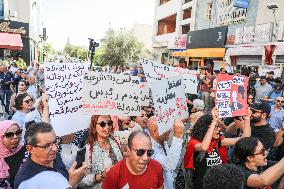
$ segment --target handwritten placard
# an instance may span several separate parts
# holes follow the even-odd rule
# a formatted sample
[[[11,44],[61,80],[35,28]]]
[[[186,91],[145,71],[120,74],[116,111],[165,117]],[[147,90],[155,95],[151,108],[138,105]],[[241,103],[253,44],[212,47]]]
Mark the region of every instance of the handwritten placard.
[[[185,94],[181,76],[174,76],[176,77],[166,78],[164,79],[159,81],[151,82],[150,85],[152,92],[153,102],[154,100],[155,114],[156,116],[159,129],[159,133],[162,134],[168,130],[173,127],[173,125],[175,118],[184,118],[188,116],[188,112],[187,110]]]
[[[217,76],[216,81],[217,79],[217,88],[216,92],[215,97],[216,100],[215,105],[218,110],[219,114],[219,117],[227,117],[242,116],[247,114],[247,94],[248,78],[244,76],[242,76],[228,75],[222,74]]]
[[[274,78],[280,77],[281,79],[283,68],[282,70],[280,66],[267,65],[265,66],[259,66],[258,72],[260,76],[266,76],[267,72],[273,71],[274,73]]]
[[[95,115],[119,115],[136,116],[141,115],[141,99],[139,79],[138,77],[116,74],[107,73],[103,72],[85,72],[83,82],[84,83],[83,96],[83,107],[84,113]]]
[[[83,72],[88,69],[88,64],[62,63],[45,63],[45,83],[46,91],[49,96],[49,107],[50,117],[51,123],[55,131],[58,136],[62,136],[68,134],[87,128],[90,120],[90,116],[81,116],[80,111],[82,107],[83,85]]]
[[[150,90],[149,86],[147,82],[142,82],[140,83],[141,97],[141,105],[144,106],[149,106],[150,104],[151,97]]]
[[[191,70],[185,69],[178,67],[174,67],[161,64],[158,64],[150,60],[144,59],[142,57],[141,62],[142,66],[145,74],[147,78],[147,81],[151,82],[159,80],[163,80],[161,79],[166,78],[177,76],[182,76],[182,82],[186,93],[193,94],[197,94],[197,89],[198,83],[197,78],[197,74],[195,70]]]

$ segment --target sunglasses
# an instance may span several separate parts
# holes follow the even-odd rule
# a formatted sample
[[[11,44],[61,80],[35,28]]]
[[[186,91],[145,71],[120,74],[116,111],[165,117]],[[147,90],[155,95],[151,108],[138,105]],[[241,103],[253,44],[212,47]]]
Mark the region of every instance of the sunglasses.
[[[284,101],[278,100],[275,101],[277,102],[284,103]]]
[[[23,101],[28,104],[31,102],[33,102],[33,99],[30,99]]]
[[[260,155],[260,154],[264,156],[266,155],[266,150],[264,148],[262,149],[261,150],[259,153],[251,154],[254,155]]]
[[[5,137],[9,139],[15,136],[18,137],[20,137],[22,134],[22,130],[18,130],[15,132],[6,132],[4,135]]]
[[[135,151],[137,156],[139,157],[143,156],[147,151],[147,156],[150,157],[154,154],[154,150],[150,149],[152,150],[138,149],[136,149],[130,148]]]
[[[104,128],[106,125],[111,126],[113,126],[113,121],[111,120],[109,120],[106,122],[103,121],[96,123],[100,125],[100,127]]]

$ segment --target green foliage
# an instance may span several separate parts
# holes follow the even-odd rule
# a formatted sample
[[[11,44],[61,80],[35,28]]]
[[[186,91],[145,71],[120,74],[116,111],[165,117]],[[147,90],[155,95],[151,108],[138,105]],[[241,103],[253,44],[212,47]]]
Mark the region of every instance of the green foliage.
[[[105,66],[103,65],[108,65],[112,66],[117,65],[123,65],[131,62],[135,62],[138,61],[143,49],[143,44],[139,42],[137,38],[130,32],[126,32],[126,31],[122,29],[118,31],[116,31],[110,28],[106,33],[105,37],[102,41],[101,48],[97,49],[95,57],[93,63],[96,65]]]
[[[87,59],[88,55],[88,50],[86,48],[79,46],[77,46],[70,44],[70,38],[68,38],[65,45],[63,52],[66,54],[67,54],[71,57],[75,57],[80,59],[83,60]]]

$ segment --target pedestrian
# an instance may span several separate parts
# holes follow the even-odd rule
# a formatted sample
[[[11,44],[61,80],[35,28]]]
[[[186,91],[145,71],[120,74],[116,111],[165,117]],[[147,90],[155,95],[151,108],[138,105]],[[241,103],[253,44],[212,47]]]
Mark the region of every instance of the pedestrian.
[[[199,99],[195,99],[194,101],[193,99],[193,107],[191,111],[192,112],[190,116],[189,117],[189,121],[192,127],[200,117],[204,115],[204,111],[205,107],[204,101]]]
[[[245,188],[251,189],[254,188],[270,188],[273,183],[283,175],[284,171],[284,157],[279,162],[267,169],[263,171],[259,168],[266,166],[268,162],[266,158],[267,152],[264,146],[260,140],[256,138],[252,137],[247,137],[239,140],[236,144],[234,148],[233,157],[233,161],[242,171],[245,178]]]
[[[255,100],[256,102],[261,101],[266,97],[270,95],[269,94],[272,89],[271,85],[267,83],[267,80],[265,76],[261,76],[260,79],[259,84],[255,84]]]
[[[87,165],[87,171],[86,175],[82,180],[79,185],[79,186],[83,188],[87,188],[100,189],[102,186],[105,177],[111,167],[122,159],[122,153],[118,142],[111,134],[113,128],[113,123],[109,115],[93,115],[90,122],[88,139],[87,144],[85,148],[86,149],[85,158]]]
[[[131,133],[128,139],[128,145],[127,150],[128,156],[124,159],[119,162],[113,167],[110,170],[106,176],[105,180],[102,187],[104,189],[112,189],[131,188],[140,189],[151,188],[162,189],[164,181],[163,178],[163,170],[161,165],[156,161],[150,158],[154,153],[149,135],[142,131],[138,131]]]
[[[47,123],[41,122],[39,123],[34,123],[29,126],[25,134],[25,141],[26,147],[30,155],[19,170],[15,178],[14,187],[17,188],[25,181],[44,171],[51,171],[58,172],[68,180],[70,185],[75,188],[86,173],[86,165],[84,162],[81,167],[77,169],[75,169],[77,163],[75,162],[73,163],[71,168],[67,171],[62,161],[60,156],[57,152],[57,146],[58,140],[54,131],[51,125]]]
[[[12,73],[8,71],[7,66],[3,65],[5,66],[1,66],[0,74],[1,88],[1,97],[2,99],[5,103],[6,108],[9,108],[10,104],[10,100],[12,93],[11,86],[13,82],[14,78],[14,77]]]
[[[12,112],[16,112],[17,109],[15,107],[15,101],[16,97],[20,94],[22,94],[26,93],[29,86],[29,83],[25,80],[20,80],[18,84],[18,88],[17,86],[18,90],[11,96],[10,105],[10,109]]]
[[[271,112],[270,116],[269,121],[268,121],[270,125],[274,130],[275,132],[279,131],[280,128],[281,130],[283,120],[284,118],[284,109],[282,107],[284,103],[284,99],[281,95],[281,97],[277,97],[275,101],[275,106],[274,104],[271,108]]]
[[[283,85],[281,84],[276,84],[273,89],[269,92],[268,96],[265,96],[263,100],[264,101],[266,102],[271,106],[275,104],[275,100],[278,96],[279,97],[283,96]]]
[[[26,157],[26,149],[21,142],[22,131],[16,122],[10,120],[0,121],[0,177],[0,188],[6,188],[13,187],[14,180],[17,173],[20,167],[24,161]]]

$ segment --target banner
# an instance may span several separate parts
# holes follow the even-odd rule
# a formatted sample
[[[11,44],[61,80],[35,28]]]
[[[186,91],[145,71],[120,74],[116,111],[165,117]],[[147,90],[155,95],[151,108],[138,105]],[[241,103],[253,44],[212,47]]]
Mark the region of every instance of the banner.
[[[188,111],[186,103],[186,99],[184,89],[182,85],[182,78],[179,76],[175,76],[177,77],[166,78],[162,80],[150,83],[154,105],[155,111],[155,115],[157,119],[157,123],[159,128],[159,133],[160,135],[172,128],[174,123],[175,118],[186,118],[188,115]]]
[[[247,96],[248,78],[244,76],[238,76],[240,77],[233,75],[221,74],[216,77],[217,83],[217,88],[215,96],[215,105],[218,110],[219,114],[219,117],[230,117],[247,115]]]
[[[82,116],[80,111],[82,107],[83,85],[83,72],[88,69],[88,64],[72,63],[44,63],[45,69],[45,83],[46,91],[49,96],[49,107],[50,117],[51,123],[55,131],[57,136],[61,136],[75,132],[84,129],[88,128],[90,120],[90,116]]]
[[[174,67],[155,63],[150,60],[144,59],[142,57],[141,61],[142,67],[148,82],[154,82],[152,81],[162,80],[163,78],[167,78],[177,76],[182,76],[182,83],[184,87],[185,91],[185,93],[193,94],[197,94],[197,88],[198,84],[196,72],[195,70],[190,70],[177,67]]]
[[[140,91],[141,97],[141,105],[144,106],[149,106],[150,104],[151,97],[150,93],[150,89],[148,83],[146,82],[142,82],[140,83],[140,87],[141,93]]]
[[[280,79],[282,75],[282,71],[283,71],[280,66],[271,66],[267,65],[269,66],[259,66],[258,72],[259,74],[259,76],[266,76],[267,72],[273,71],[274,73],[274,78],[280,77]]]
[[[136,116],[141,115],[141,99],[139,79],[138,77],[116,74],[107,73],[101,72],[88,72],[84,74],[83,82],[84,86],[83,93],[83,107],[84,113],[94,115],[119,115]]]

